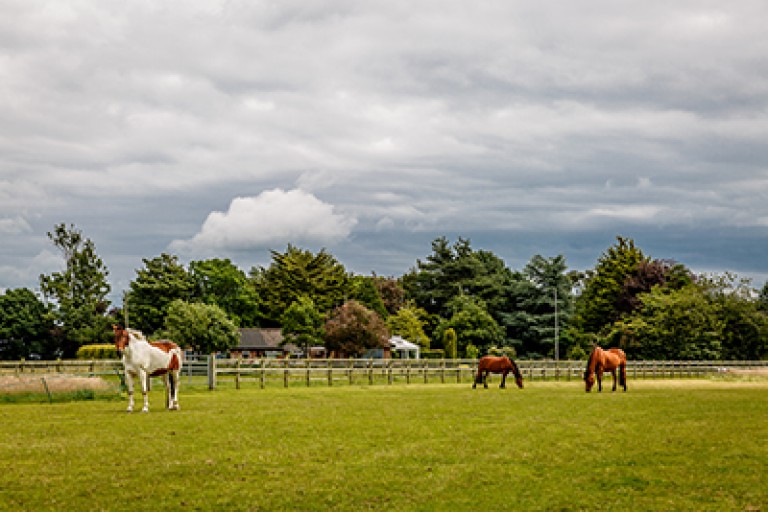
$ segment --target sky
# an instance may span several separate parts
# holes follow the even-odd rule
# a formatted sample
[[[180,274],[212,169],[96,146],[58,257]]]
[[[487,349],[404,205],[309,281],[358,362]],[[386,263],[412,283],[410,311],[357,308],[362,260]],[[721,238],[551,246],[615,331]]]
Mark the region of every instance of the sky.
[[[469,239],[473,249],[493,251],[512,269],[522,269],[534,255],[565,257],[570,270],[589,270],[619,236],[632,238],[648,257],[676,260],[697,272],[734,272],[760,287],[768,278],[768,59],[768,3],[761,0],[719,1],[465,1],[147,0],[0,0],[0,289],[39,288],[39,275],[63,270],[63,258],[46,234],[59,224],[73,225],[92,241],[109,272],[113,302],[119,303],[144,261],[169,252],[182,261],[227,257],[245,271],[271,263],[271,250],[284,251],[289,244],[313,251],[325,248],[352,273],[400,276],[431,254],[431,242],[438,237]]]

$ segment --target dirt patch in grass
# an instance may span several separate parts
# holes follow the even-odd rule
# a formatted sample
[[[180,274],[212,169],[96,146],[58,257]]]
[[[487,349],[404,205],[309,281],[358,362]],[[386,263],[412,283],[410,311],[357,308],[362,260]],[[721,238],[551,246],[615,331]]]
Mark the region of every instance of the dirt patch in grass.
[[[49,393],[68,393],[80,391],[104,391],[112,389],[111,385],[100,377],[89,377],[61,374],[49,374],[47,375],[23,376],[0,376],[0,394]]]
[[[726,375],[745,376],[764,377],[768,377],[768,368],[761,368],[757,369],[728,369],[725,373]]]

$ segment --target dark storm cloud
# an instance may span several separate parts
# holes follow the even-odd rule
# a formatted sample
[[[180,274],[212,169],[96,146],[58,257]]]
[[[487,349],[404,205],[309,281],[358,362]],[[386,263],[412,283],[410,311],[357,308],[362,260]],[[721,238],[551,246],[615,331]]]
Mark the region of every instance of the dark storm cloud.
[[[764,142],[768,127],[768,44],[763,25],[768,9],[763,2],[549,2],[317,2],[25,2],[0,0],[0,237],[0,288],[37,285],[37,274],[57,269],[59,258],[44,234],[59,222],[74,223],[92,240],[111,271],[114,289],[124,290],[143,258],[174,250],[185,260],[204,254],[235,258],[244,268],[269,262],[269,249],[281,249],[289,242],[327,248],[352,270],[398,276],[426,255],[435,236],[466,237],[520,268],[533,254],[565,254],[573,268],[589,268],[618,235],[633,237],[653,256],[677,259],[702,271],[733,270],[764,280],[763,252],[768,228],[768,151]]]

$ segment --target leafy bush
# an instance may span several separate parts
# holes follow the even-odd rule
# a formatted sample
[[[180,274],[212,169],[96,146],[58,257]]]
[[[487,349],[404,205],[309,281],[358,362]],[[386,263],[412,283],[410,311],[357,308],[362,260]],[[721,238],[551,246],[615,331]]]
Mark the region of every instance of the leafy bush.
[[[79,348],[77,352],[77,358],[86,360],[97,359],[117,359],[118,357],[117,351],[115,346],[110,344],[91,344],[87,345],[84,345]]]

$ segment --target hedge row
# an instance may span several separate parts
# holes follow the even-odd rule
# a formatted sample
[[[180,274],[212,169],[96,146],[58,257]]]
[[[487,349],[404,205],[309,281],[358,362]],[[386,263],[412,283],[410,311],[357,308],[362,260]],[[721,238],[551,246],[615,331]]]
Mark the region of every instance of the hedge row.
[[[89,360],[94,359],[119,359],[118,354],[115,346],[111,344],[91,344],[89,345],[84,345],[79,348],[77,352],[77,358]]]

